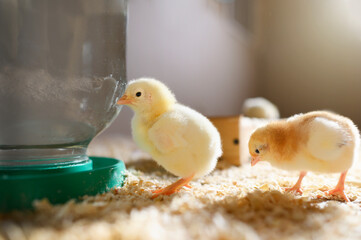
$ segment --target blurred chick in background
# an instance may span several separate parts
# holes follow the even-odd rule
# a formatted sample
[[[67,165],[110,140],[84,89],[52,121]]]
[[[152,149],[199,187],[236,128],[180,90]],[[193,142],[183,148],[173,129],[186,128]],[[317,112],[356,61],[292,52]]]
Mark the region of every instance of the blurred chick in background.
[[[149,153],[156,162],[174,175],[182,177],[181,179],[170,185],[162,189],[156,190],[152,198],[162,195],[169,195],[179,191],[183,186],[190,187],[188,184],[192,179],[201,177],[209,173],[215,168],[218,157],[222,155],[220,135],[218,131],[207,118],[194,110],[178,103],[170,90],[162,83],[154,79],[143,78],[130,82],[123,96],[119,99],[118,104],[123,104],[128,106],[135,112],[132,122],[132,134],[135,141],[140,148]]]
[[[244,116],[252,118],[276,119],[277,119],[281,116],[278,109],[273,103],[266,99],[261,97],[256,97],[258,98],[250,98],[246,99],[243,105],[243,112]]]
[[[297,170],[301,171],[297,183],[291,188],[285,189],[288,191],[295,191],[301,193],[301,181],[308,171],[312,171],[328,173],[342,173],[336,186],[333,190],[328,191],[328,194],[337,194],[343,197],[346,202],[350,201],[344,192],[344,184],[347,172],[357,158],[360,144],[360,136],[357,128],[350,119],[336,114],[324,111],[317,111],[304,114],[295,115],[287,120],[282,120],[270,123],[263,127],[257,129],[251,136],[249,143],[249,151],[252,157],[251,165],[253,166],[260,161],[267,161],[276,167],[287,170]]]

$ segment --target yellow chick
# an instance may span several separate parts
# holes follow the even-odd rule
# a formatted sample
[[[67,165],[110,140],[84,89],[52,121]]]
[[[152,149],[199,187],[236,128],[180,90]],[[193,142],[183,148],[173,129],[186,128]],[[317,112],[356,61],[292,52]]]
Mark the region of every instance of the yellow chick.
[[[291,188],[285,189],[288,191],[295,191],[301,193],[301,184],[302,180],[308,171],[312,171],[328,173],[341,173],[338,183],[333,190],[328,191],[328,194],[339,194],[348,202],[349,200],[344,192],[344,184],[347,172],[357,158],[360,144],[360,135],[358,129],[350,119],[330,112],[322,111],[317,111],[304,114],[296,115],[286,120],[282,120],[270,123],[263,127],[258,128],[251,136],[249,142],[249,151],[252,157],[251,165],[253,166],[261,160],[270,162],[272,166],[287,170],[297,170],[301,171],[297,183]]]
[[[134,112],[134,116],[132,120],[132,134],[135,141],[140,148],[149,153],[156,162],[174,175],[182,177],[178,181],[162,189],[154,191],[153,199],[159,195],[169,195],[179,191],[183,186],[190,187],[188,184],[192,179],[201,177],[211,172],[215,168],[218,158],[222,155],[220,134],[208,119],[196,111],[177,102],[172,92],[162,83],[154,79],[143,78],[129,82],[124,95],[119,99],[118,104],[123,104],[129,106]]]

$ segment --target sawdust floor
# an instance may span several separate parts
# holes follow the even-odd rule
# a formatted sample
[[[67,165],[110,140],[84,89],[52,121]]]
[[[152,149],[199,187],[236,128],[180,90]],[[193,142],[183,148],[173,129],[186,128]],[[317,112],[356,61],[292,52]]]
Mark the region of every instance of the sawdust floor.
[[[361,239],[361,169],[357,165],[347,177],[346,192],[352,202],[347,204],[340,199],[327,197],[322,191],[334,186],[338,179],[338,174],[326,175],[308,174],[303,183],[304,196],[297,196],[283,192],[282,188],[290,186],[297,180],[298,173],[278,170],[266,164],[260,164],[252,168],[248,165],[243,167],[226,166],[223,162],[219,164],[221,168],[201,179],[192,182],[193,189],[185,189],[169,197],[162,197],[152,200],[150,191],[175,181],[177,178],[167,173],[146,155],[138,151],[134,144],[122,138],[95,140],[90,149],[90,154],[123,158],[128,168],[126,183],[124,187],[93,197],[86,197],[80,202],[70,201],[63,205],[52,206],[46,200],[35,202],[36,209],[35,213],[25,212],[16,212],[0,216],[0,239],[142,239],[342,239]]]

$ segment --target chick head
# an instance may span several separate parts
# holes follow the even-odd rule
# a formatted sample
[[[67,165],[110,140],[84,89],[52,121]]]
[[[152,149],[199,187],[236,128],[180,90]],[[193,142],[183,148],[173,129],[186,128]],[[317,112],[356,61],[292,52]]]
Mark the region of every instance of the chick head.
[[[128,85],[123,96],[119,99],[117,103],[122,105],[126,105],[133,109],[133,111],[139,113],[157,115],[161,114],[169,110],[176,102],[176,100],[173,94],[164,84],[157,80],[153,79],[145,78],[135,80],[131,81]]]
[[[269,142],[267,138],[267,134],[265,134],[266,129],[263,126],[262,128],[258,128],[251,136],[248,144],[249,150],[249,152],[252,158],[251,162],[251,166],[253,166],[257,163],[262,160],[268,160],[270,156],[270,149]]]

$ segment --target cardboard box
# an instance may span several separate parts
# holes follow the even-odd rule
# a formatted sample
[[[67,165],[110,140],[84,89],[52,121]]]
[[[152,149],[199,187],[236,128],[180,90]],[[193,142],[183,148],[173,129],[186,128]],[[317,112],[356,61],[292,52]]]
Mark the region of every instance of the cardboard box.
[[[238,116],[214,117],[209,117],[212,123],[213,123],[220,133],[222,141],[223,154],[220,161],[226,161],[231,164],[239,166],[243,164],[250,164],[250,157],[248,149],[248,142],[251,135],[255,129],[266,124],[270,122],[270,120],[260,119],[254,118],[250,118],[240,115]]]

